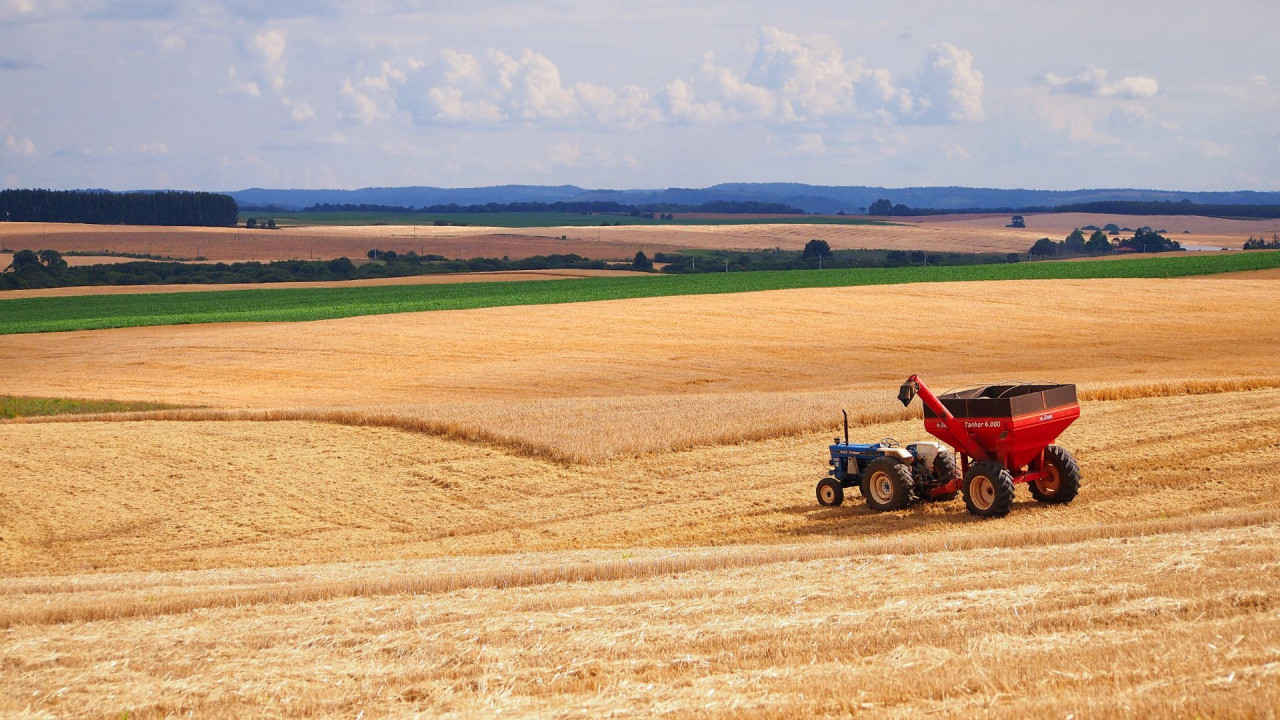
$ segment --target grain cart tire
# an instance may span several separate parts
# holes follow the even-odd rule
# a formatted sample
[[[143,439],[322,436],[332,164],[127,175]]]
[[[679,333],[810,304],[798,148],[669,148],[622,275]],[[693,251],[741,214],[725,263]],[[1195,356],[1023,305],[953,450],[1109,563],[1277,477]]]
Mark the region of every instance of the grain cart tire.
[[[844,490],[839,480],[829,477],[822,480],[817,484],[816,491],[817,499],[820,506],[827,507],[836,507],[842,505],[844,498]]]
[[[1014,488],[1011,475],[1000,462],[992,460],[977,462],[965,476],[962,491],[967,508],[971,514],[982,517],[1002,517],[1008,514],[1011,508],[1014,496]]]
[[[888,511],[902,509],[913,501],[913,481],[911,472],[909,467],[895,459],[887,457],[880,457],[871,461],[864,472],[861,485],[861,491],[869,508],[878,511]]]
[[[935,455],[932,468],[934,474],[942,484],[947,484],[960,474],[953,454],[944,450]],[[958,493],[952,492],[933,496],[926,494],[923,499],[927,502],[945,502],[955,499]]]
[[[1079,467],[1073,456],[1065,449],[1059,446],[1051,445],[1045,449],[1045,460],[1043,470],[1048,477],[1028,483],[1031,494],[1038,502],[1054,504],[1063,504],[1071,502],[1079,492],[1081,481],[1081,475]]]

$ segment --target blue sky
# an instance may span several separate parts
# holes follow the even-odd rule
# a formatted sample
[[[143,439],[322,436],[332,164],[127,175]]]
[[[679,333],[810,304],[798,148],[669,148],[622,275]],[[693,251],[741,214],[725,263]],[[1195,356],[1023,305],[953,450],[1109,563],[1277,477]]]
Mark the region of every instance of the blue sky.
[[[1280,189],[1280,3],[1098,2],[678,2],[322,1],[317,2],[0,0],[0,183],[7,187],[236,189],[253,186],[315,188],[409,185],[574,184],[590,187],[664,187],[736,182],[1068,188]]]

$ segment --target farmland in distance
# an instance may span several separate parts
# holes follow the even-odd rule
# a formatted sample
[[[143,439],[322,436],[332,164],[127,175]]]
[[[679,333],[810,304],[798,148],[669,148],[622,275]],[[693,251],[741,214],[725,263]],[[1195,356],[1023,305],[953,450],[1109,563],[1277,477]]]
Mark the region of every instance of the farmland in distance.
[[[0,336],[0,394],[164,403],[169,408],[0,421],[10,468],[0,480],[0,666],[5,669],[0,714],[272,716],[567,713],[717,717],[964,716],[1188,717],[1234,707],[1240,716],[1268,716],[1280,698],[1280,625],[1276,618],[1280,374],[1273,363],[1280,336],[1274,278],[1049,279],[801,289],[415,313],[285,324],[221,323]],[[854,493],[842,508],[819,508],[812,494],[842,407],[850,411],[854,439],[924,439],[917,404],[905,411],[893,395],[911,371],[940,388],[1014,376],[1079,383],[1084,415],[1061,439],[1080,459],[1087,485],[1070,506],[1039,506],[1020,488],[1013,512],[1001,521],[977,521],[956,501],[873,515]]]
[[[314,225],[267,230],[145,227],[24,223],[0,223],[0,246],[15,249],[53,248],[59,251],[137,253],[178,258],[204,257],[214,261],[297,259],[362,258],[370,248],[456,257],[524,257],[567,252],[602,260],[628,260],[639,250],[650,254],[688,249],[800,249],[811,239],[823,239],[836,249],[881,249],[1024,253],[1041,236],[1060,240],[1077,227],[1115,222],[1124,227],[1150,226],[1185,244],[1239,249],[1248,237],[1270,236],[1278,230],[1274,221],[1172,216],[1121,216],[1053,213],[1029,216],[1026,229],[1007,228],[1008,215],[954,215],[888,219],[891,225],[853,224],[858,218],[842,219],[841,224],[793,223],[761,223],[749,217],[729,224],[726,217],[687,219],[701,224],[662,225],[514,227],[403,225]]]

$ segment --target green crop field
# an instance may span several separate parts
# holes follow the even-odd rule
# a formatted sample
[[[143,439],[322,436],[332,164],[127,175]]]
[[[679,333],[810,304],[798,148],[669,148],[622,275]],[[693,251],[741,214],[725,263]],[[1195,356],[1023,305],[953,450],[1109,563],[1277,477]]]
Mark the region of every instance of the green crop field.
[[[316,226],[355,226],[366,225],[429,226],[438,221],[459,225],[512,228],[574,226],[579,227],[592,227],[606,224],[675,226],[690,225],[812,224],[873,225],[893,226],[899,223],[839,216],[782,215],[766,217],[747,217],[719,216],[707,218],[678,218],[667,220],[608,213],[525,212],[465,213],[443,214],[379,212],[294,212],[274,214],[264,212],[242,211],[239,218],[241,225],[250,217],[262,222],[273,218],[279,227]]]
[[[132,295],[98,295],[0,300],[0,334],[64,331],[138,326],[228,322],[288,322],[419,311],[467,309],[501,306],[564,303],[647,297],[745,292],[766,290],[928,282],[1036,279],[1161,278],[1280,268],[1280,251],[1227,254],[1180,254],[1168,257],[1110,260],[874,269],[776,271],[667,276],[587,278],[553,282],[535,281],[308,289],[275,289]]]
[[[0,395],[0,419],[22,417],[45,416],[71,414],[95,414],[100,413],[146,411],[176,408],[177,406],[146,402],[126,402],[107,400],[100,400]]]

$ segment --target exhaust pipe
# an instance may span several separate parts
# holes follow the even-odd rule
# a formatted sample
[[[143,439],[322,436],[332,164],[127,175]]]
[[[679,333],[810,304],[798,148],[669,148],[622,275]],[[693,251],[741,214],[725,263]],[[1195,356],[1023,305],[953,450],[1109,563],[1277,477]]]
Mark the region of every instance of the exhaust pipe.
[[[849,428],[848,421],[847,410],[842,409],[842,413],[844,420],[844,441],[845,445],[849,445]]]

